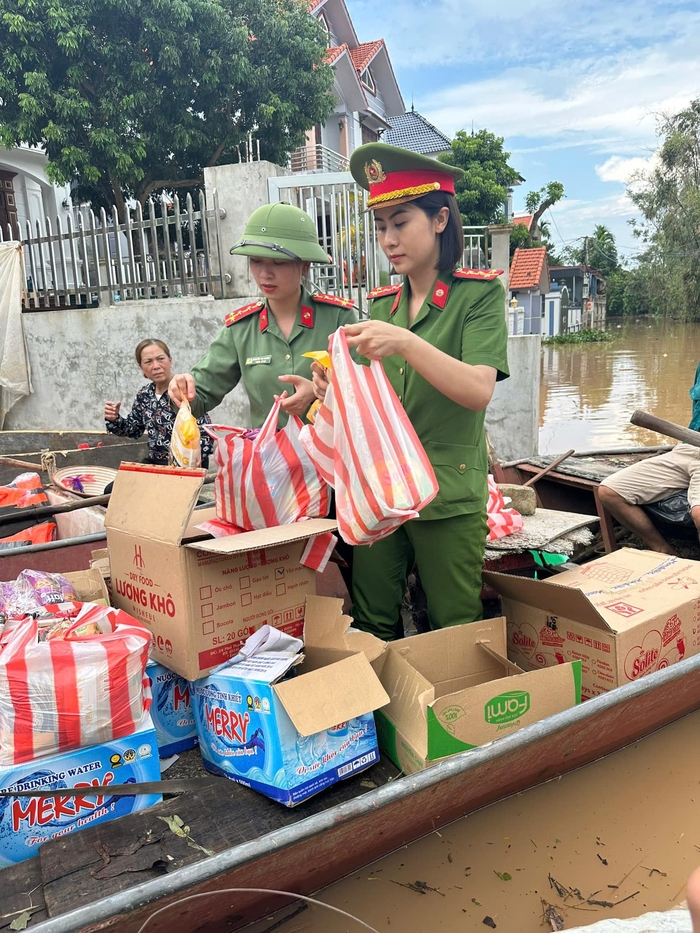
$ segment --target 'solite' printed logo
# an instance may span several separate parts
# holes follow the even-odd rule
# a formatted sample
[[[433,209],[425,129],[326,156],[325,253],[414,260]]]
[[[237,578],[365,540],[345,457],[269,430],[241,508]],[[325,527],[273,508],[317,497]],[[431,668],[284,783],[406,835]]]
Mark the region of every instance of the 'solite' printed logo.
[[[511,691],[499,695],[491,699],[484,708],[485,721],[490,724],[498,724],[510,722],[519,718],[526,714],[530,708],[530,693],[523,691]]]

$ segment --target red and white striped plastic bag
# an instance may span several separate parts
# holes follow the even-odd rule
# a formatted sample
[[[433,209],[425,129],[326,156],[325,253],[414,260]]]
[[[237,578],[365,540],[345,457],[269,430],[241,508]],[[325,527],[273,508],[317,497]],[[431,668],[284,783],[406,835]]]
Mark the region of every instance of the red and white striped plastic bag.
[[[431,464],[379,361],[374,361],[369,366],[357,365],[351,357],[344,332],[341,327],[331,336],[330,349],[332,368],[329,373],[330,384],[313,426],[304,426],[301,437],[303,444],[324,478],[335,489],[336,515],[341,536],[348,543],[355,545],[369,544],[388,535],[406,521],[417,517],[420,510],[434,498],[438,491],[438,483]]]
[[[519,531],[523,528],[523,519],[521,514],[514,509],[506,507],[503,496],[493,477],[488,475],[488,489],[489,495],[487,507],[487,519],[489,530],[487,541],[493,541]]]
[[[330,495],[327,484],[300,442],[301,419],[290,415],[286,427],[276,430],[283,398],[278,397],[258,434],[252,440],[242,436],[249,430],[216,425],[207,426],[206,431],[217,441],[215,456],[219,468],[215,484],[216,515],[220,520],[248,531],[290,523],[309,518],[325,517],[329,511]]]
[[[130,735],[138,728],[151,703],[150,681],[145,672],[151,639],[148,629],[122,610],[86,603],[54,607],[57,619],[74,616],[60,633],[42,642],[39,637],[40,623],[34,616],[8,623],[0,647],[0,766],[8,766]]]

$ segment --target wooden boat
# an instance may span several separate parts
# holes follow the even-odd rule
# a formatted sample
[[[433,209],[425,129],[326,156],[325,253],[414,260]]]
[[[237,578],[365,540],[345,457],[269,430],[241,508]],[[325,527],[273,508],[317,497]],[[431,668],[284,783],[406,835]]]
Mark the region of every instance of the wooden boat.
[[[670,450],[670,446],[597,450],[577,453],[560,462],[537,481],[536,488],[539,507],[598,516],[605,550],[609,552],[617,548],[615,530],[612,518],[600,501],[597,492],[600,482],[606,477],[629,465]],[[522,484],[531,479],[560,459],[553,456],[541,456],[495,465],[494,474],[497,482]]]
[[[22,472],[38,472],[45,487],[51,505],[58,505],[79,498],[72,493],[51,484],[51,469],[69,466],[96,466],[117,468],[123,460],[142,460],[147,454],[147,441],[117,437],[103,432],[74,432],[0,431],[0,485],[9,483]],[[51,570],[57,572],[68,572],[87,568],[93,550],[100,547],[105,539],[104,522],[105,508],[96,506],[57,516],[58,535],[56,541],[12,550],[0,550],[0,580],[13,579],[23,569]]]
[[[168,800],[154,808],[45,843],[39,857],[0,872],[0,915],[25,905],[28,890],[38,909],[29,928],[40,933],[81,933],[108,929],[137,933],[148,919],[147,933],[235,931],[290,901],[255,889],[312,893],[366,864],[481,807],[551,779],[604,756],[700,707],[700,654],[476,749],[464,752],[413,776],[402,777],[386,762],[291,811],[238,785],[219,779],[200,792]],[[137,873],[125,847],[137,840],[162,839],[164,823],[157,817],[177,815],[189,826],[193,840],[216,853],[208,856],[181,841],[167,874],[160,874],[147,858]],[[99,853],[111,851],[111,878],[98,881],[91,873],[105,864]],[[181,898],[210,892],[210,896],[175,903]],[[249,889],[232,894],[222,891],[229,888]]]

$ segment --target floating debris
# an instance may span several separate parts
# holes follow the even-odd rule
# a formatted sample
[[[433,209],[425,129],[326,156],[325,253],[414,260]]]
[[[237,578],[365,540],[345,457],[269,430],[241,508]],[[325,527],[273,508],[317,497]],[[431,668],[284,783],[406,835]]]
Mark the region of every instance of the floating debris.
[[[597,858],[601,861],[603,865],[608,866],[608,860],[604,858],[599,854],[597,854]]]
[[[507,872],[500,872],[494,870],[494,874],[502,881],[508,881],[512,880],[512,876]]]
[[[482,923],[483,924],[491,928],[495,929],[497,926],[493,918],[487,915],[487,916],[483,918]]]
[[[424,894],[431,892],[438,893],[445,898],[445,894],[437,888],[429,885],[423,881],[416,881],[412,883],[404,883],[392,880],[393,883],[411,890],[417,893]]]
[[[543,910],[543,924],[548,925],[552,931],[560,931],[564,929],[565,920],[554,905],[552,905],[543,899],[541,899],[541,902]]]

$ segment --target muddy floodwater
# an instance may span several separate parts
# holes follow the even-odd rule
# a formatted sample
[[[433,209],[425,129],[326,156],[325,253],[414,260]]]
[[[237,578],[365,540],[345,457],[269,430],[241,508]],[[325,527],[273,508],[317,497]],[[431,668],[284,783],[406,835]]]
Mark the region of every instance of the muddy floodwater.
[[[629,417],[635,409],[641,409],[686,426],[690,420],[691,408],[689,393],[700,356],[700,324],[682,324],[665,321],[648,321],[644,318],[618,326],[612,318],[607,327],[616,339],[609,343],[544,348],[542,354],[542,376],[540,402],[540,454],[556,454],[573,448],[579,451],[605,448],[669,443],[668,439],[629,424]]]
[[[569,929],[609,917],[626,918],[653,910],[664,911],[684,900],[687,878],[700,863],[700,710],[621,751],[580,770],[479,811],[371,865],[322,892],[320,899],[357,916],[381,933],[469,933],[494,929],[509,933],[540,933],[553,927],[543,924],[543,910],[551,904]],[[315,905],[278,925],[279,917],[255,926],[253,930],[280,933],[355,933],[361,926]],[[604,901],[613,906],[591,905],[590,900]],[[576,888],[582,898],[568,893]]]

